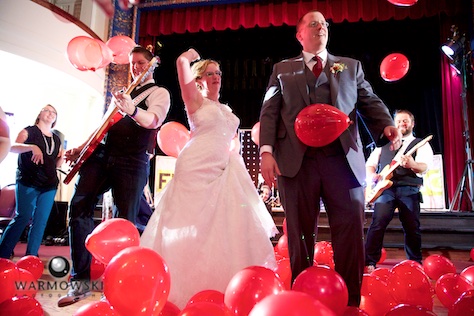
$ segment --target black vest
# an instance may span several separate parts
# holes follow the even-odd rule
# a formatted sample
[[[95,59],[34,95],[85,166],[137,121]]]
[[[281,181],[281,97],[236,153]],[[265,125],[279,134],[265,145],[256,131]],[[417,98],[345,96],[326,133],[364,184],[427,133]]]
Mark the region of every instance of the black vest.
[[[419,177],[410,169],[404,168],[400,166],[394,170],[392,179],[389,179],[393,181],[393,186],[421,186],[423,183],[423,178]],[[393,159],[396,155],[398,151],[393,151],[389,150],[390,144],[390,143],[382,147],[381,154],[379,162],[379,171],[381,171],[386,165],[390,164]],[[415,138],[409,145],[406,149],[404,155],[418,143],[423,139],[420,138]],[[415,159],[416,155],[416,151],[412,155]]]
[[[140,126],[130,117],[127,114],[110,128],[106,136],[105,147],[108,153],[113,156],[125,156],[146,154],[149,141],[156,131],[156,129],[148,129]],[[149,88],[155,85],[154,83],[150,83],[132,91],[131,95],[132,99]],[[146,98],[145,98],[136,106],[146,111],[147,107],[145,102]]]

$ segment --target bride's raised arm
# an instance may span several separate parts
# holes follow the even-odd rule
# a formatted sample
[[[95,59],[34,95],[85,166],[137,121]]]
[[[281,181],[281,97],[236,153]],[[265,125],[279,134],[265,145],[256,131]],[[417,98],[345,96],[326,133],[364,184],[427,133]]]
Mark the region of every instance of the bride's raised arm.
[[[201,105],[203,101],[203,97],[198,89],[196,85],[196,81],[194,75],[191,70],[191,62],[200,59],[199,54],[192,48],[184,52],[178,57],[176,62],[178,78],[179,83],[182,97],[184,103],[187,109],[187,112],[190,114],[196,111]]]

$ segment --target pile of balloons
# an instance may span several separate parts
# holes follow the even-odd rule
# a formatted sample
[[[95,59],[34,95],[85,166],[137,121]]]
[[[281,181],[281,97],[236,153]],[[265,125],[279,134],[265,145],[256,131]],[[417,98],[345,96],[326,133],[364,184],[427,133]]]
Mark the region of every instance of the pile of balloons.
[[[136,44],[130,37],[123,35],[118,35],[111,38],[105,43],[99,39],[95,39],[87,36],[77,36],[70,40],[67,47],[67,55],[70,62],[75,68],[81,71],[85,71],[89,70],[94,71],[105,67],[112,62],[116,64],[129,64],[129,53]]]
[[[44,266],[43,262],[36,256],[29,255],[19,259],[16,263],[7,259],[0,258],[0,316],[15,315],[23,315],[38,316],[43,315],[43,310],[41,305],[35,298],[37,292],[39,288],[38,281],[43,274]]]

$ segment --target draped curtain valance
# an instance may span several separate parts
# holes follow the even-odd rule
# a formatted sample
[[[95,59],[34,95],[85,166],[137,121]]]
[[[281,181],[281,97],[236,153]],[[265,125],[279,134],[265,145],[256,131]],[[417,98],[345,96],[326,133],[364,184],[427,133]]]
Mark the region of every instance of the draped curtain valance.
[[[451,0],[421,0],[411,7],[398,7],[384,0],[281,0],[279,1],[261,1],[215,5],[181,7],[170,9],[161,9],[157,5],[156,9],[141,10],[139,22],[139,37],[166,35],[178,33],[206,31],[245,28],[262,27],[288,25],[296,25],[297,20],[301,15],[310,10],[315,9],[322,11],[327,19],[335,23],[346,20],[350,22],[394,19],[398,20],[408,18],[416,19],[424,17],[434,16],[443,12],[450,16],[455,15],[462,10],[461,1]]]

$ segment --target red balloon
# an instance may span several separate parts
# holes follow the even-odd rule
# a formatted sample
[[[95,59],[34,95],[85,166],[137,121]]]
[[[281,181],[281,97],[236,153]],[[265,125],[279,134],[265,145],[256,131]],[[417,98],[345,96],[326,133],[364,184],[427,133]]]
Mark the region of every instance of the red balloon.
[[[353,306],[347,306],[344,312],[343,316],[369,316],[369,314],[363,310],[357,307]]]
[[[106,265],[99,260],[94,257],[93,257],[91,262],[90,273],[91,280],[98,280],[103,274],[105,270],[106,266]]]
[[[342,315],[348,303],[348,289],[342,277],[335,271],[326,267],[320,266],[313,266],[306,269],[297,276],[293,284],[292,290],[303,292],[308,294],[328,307],[338,315]]]
[[[236,273],[229,282],[224,294],[224,303],[231,311],[236,316],[247,316],[248,314],[256,304],[268,295],[279,293],[285,289],[279,277],[272,270],[259,266],[250,266]]]
[[[176,158],[189,140],[190,138],[190,133],[184,125],[180,123],[176,122],[167,122],[161,126],[157,136],[157,142],[162,151],[167,155],[171,156]]]
[[[324,146],[336,140],[347,128],[350,124],[350,119],[345,113],[333,106],[325,104],[314,104],[306,107],[300,111],[295,120],[295,132],[300,141],[309,146],[316,147]]]
[[[16,264],[13,268],[5,269],[1,272],[0,273],[0,303],[4,302],[2,301],[8,300],[14,296],[15,296],[16,290],[15,281],[16,283],[19,278],[19,270],[16,266]]]
[[[460,272],[461,276],[465,277],[473,286],[474,284],[474,265],[467,267]]]
[[[292,272],[291,273],[290,259],[285,257],[277,261],[277,268],[275,272],[279,277],[284,285],[286,290],[291,290]]]
[[[282,255],[284,257],[289,258],[288,242],[288,238],[287,235],[283,234],[284,235],[281,235],[278,241],[277,246],[278,254]]]
[[[208,302],[216,304],[220,304],[224,305],[224,293],[221,292],[216,290],[208,289],[210,290],[204,290],[197,293],[192,296],[189,300],[187,304],[188,305],[198,302]]]
[[[282,225],[284,234],[287,235],[287,225],[286,216],[283,220],[283,221]]]
[[[378,276],[382,281],[387,282],[390,275],[390,269],[386,268],[376,268],[371,274],[371,275]]]
[[[390,82],[396,81],[400,79],[406,75],[409,69],[409,62],[406,56],[400,53],[392,53],[385,57],[382,62],[380,66],[380,73],[382,77],[385,81]]]
[[[125,219],[119,218],[113,218],[100,223],[85,240],[86,247],[93,256],[105,265],[107,265],[114,256],[122,250],[128,247],[134,246],[138,246],[140,241],[140,236],[138,231],[134,224]]]
[[[336,314],[328,307],[308,294],[296,291],[284,291],[280,293],[269,295],[255,305],[248,315],[251,316],[298,316],[302,315],[321,316],[336,316]]]
[[[380,278],[372,274],[364,274],[362,283],[361,292],[361,301],[360,308],[366,312],[370,315],[384,315],[393,308],[397,304],[395,300],[392,296],[389,291],[386,283]]]
[[[39,289],[38,286],[37,280],[33,275],[32,273],[24,269],[18,268],[18,277],[16,281],[15,279],[15,295],[20,297],[25,295],[34,298]]]
[[[251,140],[257,145],[259,145],[260,126],[260,122],[256,122],[258,123],[255,123],[251,130]]]
[[[381,253],[381,257],[377,263],[383,263],[385,260],[387,256],[387,254],[386,249],[382,247]]]
[[[457,316],[474,315],[474,290],[470,290],[463,293],[458,300],[454,303],[452,307],[449,311],[449,316]]]
[[[86,36],[77,36],[71,40],[68,44],[67,48],[67,52],[68,58],[72,65],[79,70],[83,71],[90,70],[94,71],[97,69],[99,69],[103,61],[103,58],[101,46],[98,42],[91,38]]]
[[[40,279],[43,273],[44,267],[44,265],[40,258],[36,256],[30,255],[20,258],[16,263],[17,267],[20,268],[24,269],[30,272],[36,280]]]
[[[326,241],[320,241],[315,244],[314,249],[314,258],[313,258],[318,264],[319,265],[325,265],[333,269],[335,268],[334,258],[334,254],[332,246],[330,242]]]
[[[118,35],[109,39],[105,44],[110,48],[113,53],[113,58],[112,62],[118,64],[129,64],[129,54],[136,44],[130,37],[123,35]]]
[[[95,316],[99,315],[112,316],[120,316],[113,308],[109,303],[108,301],[95,301],[86,304],[80,307],[74,314],[74,316]]]
[[[385,314],[385,316],[408,316],[406,315],[415,316],[436,316],[436,314],[430,310],[427,309],[423,307],[419,306],[404,304],[400,304],[391,309],[388,313]]]
[[[0,303],[0,316],[24,315],[29,316],[43,316],[44,312],[42,307],[40,303],[34,298],[27,296],[21,297],[13,297]]]
[[[474,249],[473,247],[470,251],[470,257],[473,262],[474,260]]]
[[[410,260],[404,260],[391,268],[387,282],[388,288],[390,292],[398,304],[419,305],[431,311],[433,307],[433,290],[429,278],[423,270],[422,266],[417,262]]]
[[[169,270],[166,264],[160,255],[156,252],[148,248],[133,246],[125,249],[121,251],[110,261],[105,270],[103,278],[104,288],[104,293],[111,306],[121,315],[143,315],[158,314],[163,308],[168,298],[170,286],[170,279]]]
[[[159,312],[158,316],[178,316],[180,313],[181,312],[179,308],[174,304],[169,301],[167,301],[164,306],[160,313]]]
[[[455,302],[460,298],[463,293],[470,290],[474,290],[474,286],[470,284],[468,280],[459,274],[455,273],[448,273],[441,276],[436,282],[435,287],[435,291],[438,298],[442,305],[448,308],[448,309],[452,307]]]
[[[417,3],[419,1],[417,0],[386,0],[389,2],[397,6],[411,6]]]
[[[183,309],[179,315],[180,316],[231,316],[233,315],[230,310],[226,306],[222,304],[218,304],[210,302],[198,302],[188,305]]]
[[[423,266],[424,270],[429,277],[433,280],[437,280],[441,276],[447,273],[456,273],[456,268],[454,264],[450,260],[443,256],[438,254],[434,254],[427,257],[423,262]]]
[[[17,268],[16,264],[12,261],[8,259],[2,258],[0,258],[0,273],[6,270],[14,269]]]

